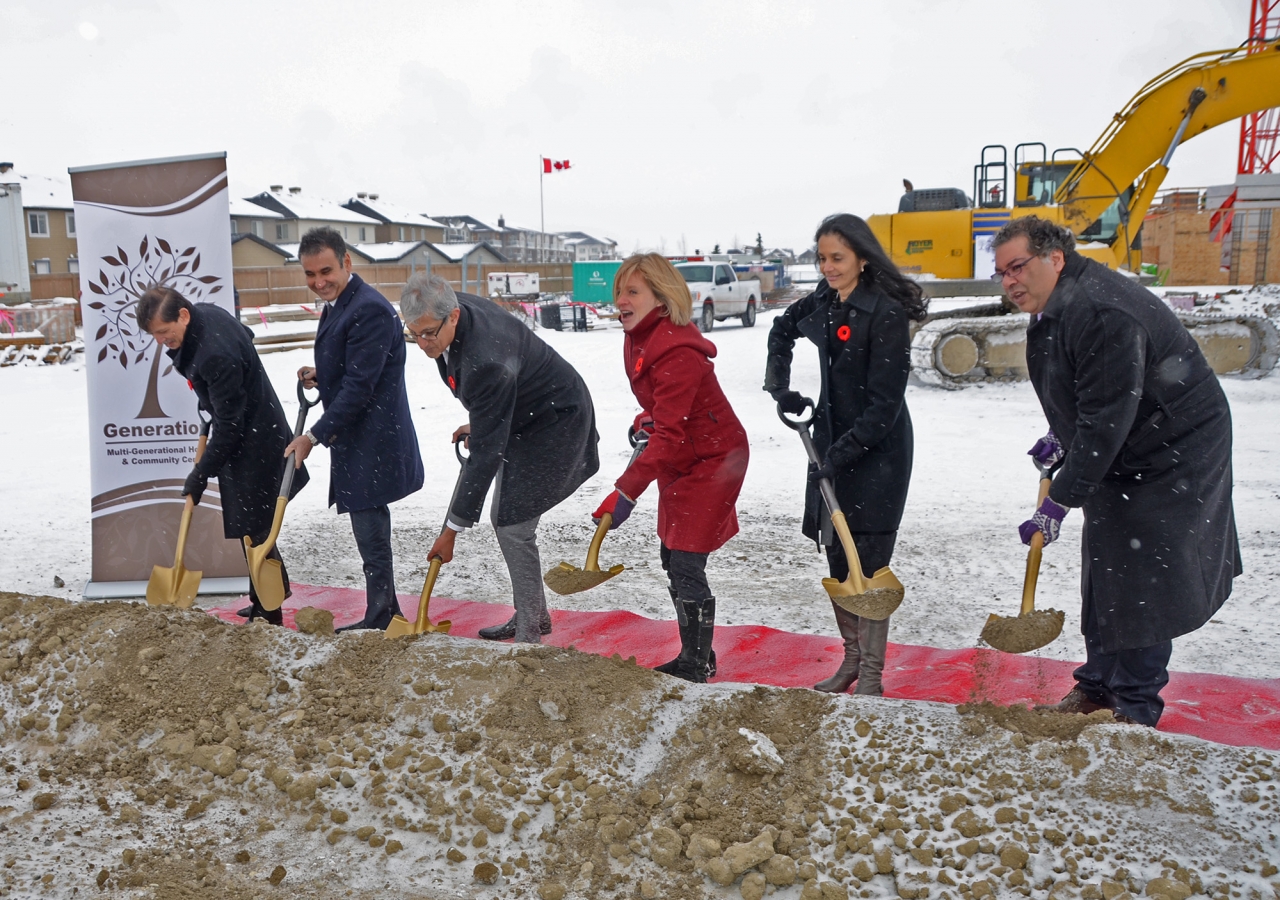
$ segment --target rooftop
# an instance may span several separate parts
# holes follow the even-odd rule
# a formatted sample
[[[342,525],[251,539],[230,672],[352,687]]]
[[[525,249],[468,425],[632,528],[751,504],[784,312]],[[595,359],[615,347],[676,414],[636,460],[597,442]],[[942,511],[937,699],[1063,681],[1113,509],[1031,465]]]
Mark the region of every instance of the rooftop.
[[[20,173],[16,170],[11,170],[0,178],[0,183],[11,184],[18,183],[21,187],[24,208],[73,210],[72,190],[69,182],[46,176]]]
[[[308,195],[299,188],[290,188],[286,191],[283,187],[273,186],[274,188],[246,199],[251,203],[265,208],[275,210],[287,218],[340,222],[359,225],[374,225],[383,224],[378,220],[349,210],[337,202],[313,195]]]
[[[356,204],[362,205],[373,214],[390,224],[416,226],[420,227],[424,226],[441,228],[446,227],[444,223],[390,202],[378,195],[358,195],[349,199],[344,206],[349,208]]]

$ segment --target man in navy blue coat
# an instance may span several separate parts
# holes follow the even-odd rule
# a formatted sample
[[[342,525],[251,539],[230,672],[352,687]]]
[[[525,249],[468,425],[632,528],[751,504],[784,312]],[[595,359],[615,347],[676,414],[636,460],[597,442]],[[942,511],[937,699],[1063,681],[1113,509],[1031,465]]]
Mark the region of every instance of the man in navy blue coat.
[[[367,608],[363,620],[338,630],[361,628],[386,629],[394,615],[402,614],[395,596],[389,505],[423,487],[424,470],[410,413],[404,378],[406,348],[401,320],[387,299],[351,271],[351,261],[344,239],[332,228],[315,228],[303,235],[298,254],[310,288],[325,304],[315,340],[315,367],[302,367],[297,374],[307,387],[318,387],[325,412],[312,428],[289,445],[300,465],[315,444],[324,444],[331,452],[330,505],[337,505],[338,514],[349,513],[366,580]]]

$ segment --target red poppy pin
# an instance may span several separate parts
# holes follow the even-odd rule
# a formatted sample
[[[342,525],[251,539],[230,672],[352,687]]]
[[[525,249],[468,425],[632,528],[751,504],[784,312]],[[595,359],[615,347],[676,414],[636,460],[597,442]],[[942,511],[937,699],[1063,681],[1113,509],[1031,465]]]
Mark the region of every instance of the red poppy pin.
[[[453,376],[448,376],[447,381],[450,389],[456,393],[456,384],[455,380]]]
[[[848,341],[851,335],[851,329],[847,324],[840,326],[837,330],[837,338],[843,342]]]
[[[193,391],[194,387],[193,382],[189,379],[188,378],[187,382],[189,389]]]
[[[643,365],[643,356],[639,356],[636,360],[634,367],[634,373],[639,374]]]

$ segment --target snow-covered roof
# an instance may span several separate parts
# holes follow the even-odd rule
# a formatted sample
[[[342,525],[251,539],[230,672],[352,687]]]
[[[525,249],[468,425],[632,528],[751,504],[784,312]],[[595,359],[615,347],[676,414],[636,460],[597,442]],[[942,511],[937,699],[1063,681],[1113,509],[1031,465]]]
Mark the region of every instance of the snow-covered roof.
[[[298,253],[300,242],[290,242],[288,243],[274,243],[273,245],[288,254],[290,260],[299,260]],[[363,249],[363,245],[359,246],[348,243],[347,248],[350,252],[363,258],[369,261],[373,261],[368,252]]]
[[[445,224],[449,227],[457,228],[463,226],[471,227],[473,230],[490,231],[494,231],[498,230],[469,215],[453,215],[449,216],[433,215],[434,220]]]
[[[285,217],[306,220],[333,221],[361,225],[377,225],[382,223],[378,220],[347,209],[337,202],[313,195],[307,195],[303,190],[296,193],[265,191],[253,197],[246,198],[249,202],[280,211]]]
[[[238,197],[229,196],[230,215],[236,217],[249,217],[279,219],[285,218],[282,214]]]
[[[72,190],[69,182],[41,175],[27,175],[14,170],[0,177],[0,183],[17,184],[21,185],[23,204],[24,208],[45,209],[58,209],[73,210]]]
[[[376,200],[368,197],[360,197],[356,196],[347,201],[348,206],[358,203],[371,210],[391,224],[422,227],[424,226],[440,228],[446,227],[444,223],[435,220],[425,215],[387,201],[380,196]]]
[[[502,258],[502,254],[494,248],[487,242],[477,242],[475,243],[446,243],[432,244],[431,246],[442,255],[454,262],[460,262],[466,256],[481,248],[485,249],[497,257]]]
[[[421,241],[398,241],[375,243],[360,243],[357,250],[376,262],[390,262],[399,260],[408,255],[427,242]]]

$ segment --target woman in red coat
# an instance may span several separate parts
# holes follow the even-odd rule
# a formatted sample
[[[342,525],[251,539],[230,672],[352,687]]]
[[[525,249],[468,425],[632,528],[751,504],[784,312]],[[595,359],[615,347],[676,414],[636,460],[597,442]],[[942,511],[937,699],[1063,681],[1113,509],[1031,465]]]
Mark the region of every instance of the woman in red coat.
[[[692,325],[692,300],[684,280],[669,261],[658,254],[633,255],[622,264],[615,278],[614,298],[625,334],[624,357],[631,388],[642,409],[634,427],[651,432],[646,449],[624,473],[594,515],[598,522],[605,512],[613,516],[612,528],[622,524],[649,483],[658,482],[658,531],[662,563],[679,623],[681,654],[655,669],[695,683],[705,682],[716,670],[712,648],[715,602],[704,573],[708,556],[738,532],[735,504],[744,479],[749,453],[747,435],[717,382],[712,361],[717,348]]]

